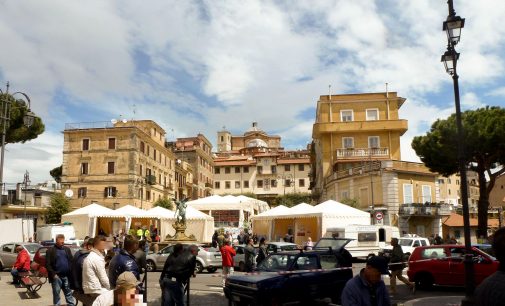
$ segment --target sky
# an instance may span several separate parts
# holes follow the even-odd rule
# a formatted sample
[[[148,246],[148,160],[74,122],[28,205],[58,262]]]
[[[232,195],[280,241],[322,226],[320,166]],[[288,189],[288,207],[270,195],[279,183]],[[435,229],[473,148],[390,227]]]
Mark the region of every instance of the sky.
[[[0,88],[5,89],[5,82],[10,81],[12,91],[23,91],[30,97],[33,111],[43,119],[47,130],[34,141],[6,146],[4,181],[11,183],[22,182],[25,171],[29,171],[31,182],[36,183],[50,179],[49,171],[62,163],[63,132],[66,123],[108,121],[121,118],[154,120],[167,131],[167,140],[203,133],[215,145],[217,131],[225,127],[233,134],[242,135],[255,120],[266,133],[281,135],[284,148],[303,149],[310,141],[319,95],[327,95],[330,84],[332,94],[384,92],[388,82],[388,89],[407,99],[400,111],[400,117],[409,121],[409,131],[401,138],[402,160],[420,161],[410,146],[413,136],[423,135],[437,118],[445,118],[455,111],[452,81],[439,59],[446,49],[447,40],[441,26],[448,13],[446,1],[439,0],[281,1],[182,1],[24,0],[14,1],[0,0]],[[505,107],[505,28],[501,25],[505,12],[505,1],[479,0],[454,0],[456,14],[467,19],[457,51],[461,54],[458,68],[462,110],[492,105]]]

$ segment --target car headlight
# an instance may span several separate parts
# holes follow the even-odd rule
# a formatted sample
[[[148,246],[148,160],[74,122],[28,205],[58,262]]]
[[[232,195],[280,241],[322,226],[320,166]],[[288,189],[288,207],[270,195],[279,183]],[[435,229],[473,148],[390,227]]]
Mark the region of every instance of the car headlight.
[[[250,283],[246,285],[249,287],[255,289],[257,289],[257,284],[255,283]]]

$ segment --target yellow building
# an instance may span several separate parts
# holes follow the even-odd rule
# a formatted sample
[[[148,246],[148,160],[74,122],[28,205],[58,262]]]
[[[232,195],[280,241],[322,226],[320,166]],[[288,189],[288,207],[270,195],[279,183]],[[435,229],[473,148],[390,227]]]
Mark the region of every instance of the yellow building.
[[[192,166],[188,162],[177,159],[175,169],[175,182],[176,186],[175,191],[175,195],[174,195],[176,199],[182,200],[186,198],[191,198],[193,193],[193,170]]]
[[[150,209],[155,201],[161,198],[174,196],[175,157],[171,150],[165,147],[165,131],[152,120],[142,120],[128,121],[119,122],[87,123],[67,124],[64,131],[64,140],[62,178],[63,189],[69,189],[74,192],[70,199],[72,207],[80,207],[96,202],[111,208],[116,208],[129,204],[146,209]]]
[[[401,161],[400,138],[407,130],[407,120],[399,119],[399,110],[406,99],[398,96],[395,92],[387,93],[370,93],[321,96],[317,104],[316,121],[313,126],[313,151],[311,181],[312,192],[321,202],[329,199],[351,203],[361,210],[374,212],[370,222],[375,222],[399,226],[402,232],[415,233],[425,236],[432,234],[441,234],[441,217],[449,214],[449,207],[438,203],[436,182],[437,174],[429,171],[423,164]],[[376,221],[375,212],[381,212],[382,219]]]

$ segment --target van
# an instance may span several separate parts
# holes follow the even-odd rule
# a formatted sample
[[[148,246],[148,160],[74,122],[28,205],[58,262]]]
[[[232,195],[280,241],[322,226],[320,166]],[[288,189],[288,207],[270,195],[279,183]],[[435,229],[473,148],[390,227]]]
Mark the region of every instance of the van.
[[[326,232],[323,237],[330,238],[330,237],[337,238],[348,238],[353,240],[346,245],[346,250],[348,250],[354,258],[366,258],[372,255],[377,255],[381,249],[385,247],[387,242],[388,242],[393,238],[397,238],[400,236],[398,227],[383,225],[348,225],[345,227],[335,227],[327,228]]]
[[[72,244],[75,240],[75,230],[73,225],[63,224],[50,224],[48,225],[43,225],[37,228],[36,236],[37,241],[44,242],[56,242],[56,235],[63,234],[65,237],[65,244]]]

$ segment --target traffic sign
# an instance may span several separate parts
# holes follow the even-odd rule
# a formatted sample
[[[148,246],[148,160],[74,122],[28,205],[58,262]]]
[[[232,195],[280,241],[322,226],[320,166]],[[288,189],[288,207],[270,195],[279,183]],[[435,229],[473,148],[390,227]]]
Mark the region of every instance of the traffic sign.
[[[375,214],[375,218],[378,220],[382,220],[383,218],[384,217],[382,212],[378,212]]]

